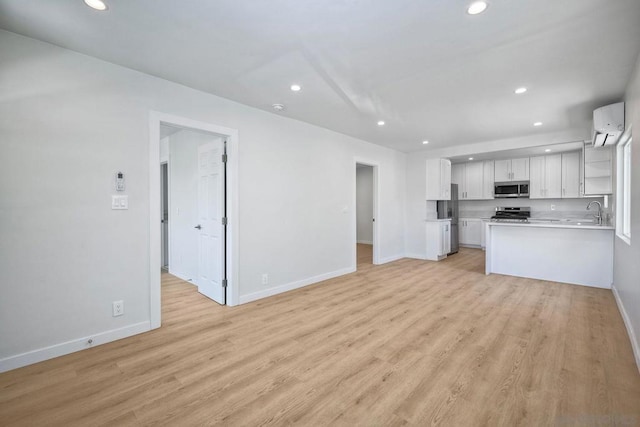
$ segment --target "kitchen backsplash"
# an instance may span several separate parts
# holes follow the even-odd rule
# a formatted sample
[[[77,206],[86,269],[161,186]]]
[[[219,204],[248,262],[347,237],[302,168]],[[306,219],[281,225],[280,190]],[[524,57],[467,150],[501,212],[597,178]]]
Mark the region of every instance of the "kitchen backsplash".
[[[604,204],[603,197],[593,197],[595,198],[573,199],[504,199],[473,201],[459,201],[459,216],[462,218],[488,218],[494,215],[496,207],[529,207],[531,210],[531,216],[537,218],[582,218],[591,217],[597,210],[595,206],[590,211],[586,211],[586,207],[589,202],[595,200],[603,204],[603,214],[611,214],[611,208],[604,208]]]

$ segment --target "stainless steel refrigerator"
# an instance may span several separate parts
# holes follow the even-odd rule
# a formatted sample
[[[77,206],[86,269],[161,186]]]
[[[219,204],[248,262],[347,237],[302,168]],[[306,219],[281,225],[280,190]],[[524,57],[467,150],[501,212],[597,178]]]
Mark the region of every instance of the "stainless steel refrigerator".
[[[458,184],[451,184],[451,200],[437,201],[437,219],[444,219],[451,218],[451,252],[447,255],[450,255],[458,252],[459,248],[459,239],[458,220],[459,216],[458,199]]]

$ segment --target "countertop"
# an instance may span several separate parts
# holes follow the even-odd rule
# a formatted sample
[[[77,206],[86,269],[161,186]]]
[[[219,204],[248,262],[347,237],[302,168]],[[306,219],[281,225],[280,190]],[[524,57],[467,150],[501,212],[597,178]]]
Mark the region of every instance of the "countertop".
[[[425,219],[425,222],[442,222],[451,221],[451,218],[447,218],[443,219]]]
[[[537,220],[539,221],[532,220],[536,222],[522,223],[500,222],[488,222],[488,226],[498,226],[521,227],[553,228],[576,229],[608,230],[614,230],[615,227],[608,225],[598,225],[594,223],[575,221],[552,221]]]

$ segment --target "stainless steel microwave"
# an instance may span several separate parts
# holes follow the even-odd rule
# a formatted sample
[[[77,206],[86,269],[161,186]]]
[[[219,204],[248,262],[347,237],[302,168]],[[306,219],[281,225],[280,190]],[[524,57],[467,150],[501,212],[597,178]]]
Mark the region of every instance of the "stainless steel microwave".
[[[494,192],[494,198],[529,198],[529,182],[527,181],[525,182],[509,182],[495,183]]]

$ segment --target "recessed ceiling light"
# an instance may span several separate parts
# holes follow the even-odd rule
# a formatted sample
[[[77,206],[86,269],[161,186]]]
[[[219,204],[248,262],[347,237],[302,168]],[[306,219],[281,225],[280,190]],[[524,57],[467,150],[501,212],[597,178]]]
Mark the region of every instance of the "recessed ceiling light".
[[[553,150],[549,149],[545,149],[545,152],[550,152]]]
[[[469,157],[468,160],[473,160],[474,158],[473,157]]]
[[[282,104],[277,103],[272,105],[272,107],[277,111],[283,111],[285,108],[286,107]]]
[[[430,142],[428,140],[424,140],[423,142],[422,140],[422,144],[426,145],[427,144]]]
[[[537,126],[542,126],[543,123],[541,122],[536,122],[532,125]]]
[[[467,10],[467,13],[471,15],[476,15],[481,13],[485,11],[488,6],[488,4],[484,1],[476,1],[469,6]]]
[[[107,5],[101,0],[84,0],[84,3],[88,6],[96,10],[103,11],[108,9]]]
[[[525,87],[520,87],[515,90],[516,95],[517,94],[522,94],[526,92],[527,92],[527,88]]]
[[[379,126],[384,126],[385,124],[385,122],[383,121],[378,121],[377,124]]]
[[[301,86],[297,84],[292,84],[294,85],[291,85],[290,89],[295,92],[297,92],[301,90]]]

